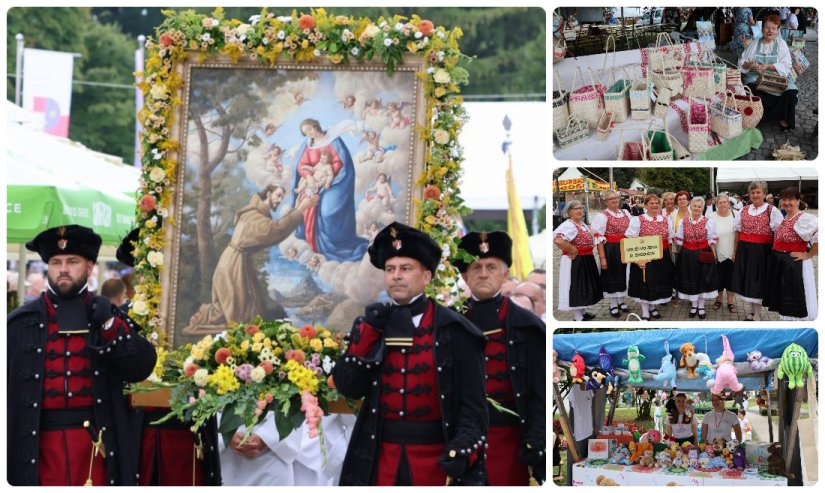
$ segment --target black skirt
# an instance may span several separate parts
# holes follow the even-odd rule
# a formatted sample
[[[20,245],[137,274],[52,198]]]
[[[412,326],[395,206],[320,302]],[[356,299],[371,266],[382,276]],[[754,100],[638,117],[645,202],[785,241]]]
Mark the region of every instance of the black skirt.
[[[750,242],[740,241],[737,248],[736,260],[734,264],[731,286],[731,290],[743,297],[760,300],[764,299],[764,289],[767,278],[768,263],[772,248],[772,244],[759,244]]]
[[[577,255],[571,262],[569,297],[568,305],[571,307],[585,307],[593,305],[603,299],[599,277],[599,274],[594,255]]]
[[[765,295],[762,304],[771,311],[779,312],[781,316],[800,318],[806,318],[808,314],[803,279],[803,262],[794,260],[789,253],[784,253],[771,250],[767,270],[768,274],[765,289]]]
[[[621,262],[621,254],[620,243],[612,243],[608,242],[604,244],[605,258],[607,262],[608,268],[601,271],[600,279],[601,283],[601,288],[604,293],[621,293],[627,291],[627,265]]]
[[[732,287],[732,278],[734,265],[734,261],[731,259],[727,259],[722,262],[717,262],[717,268],[719,281],[718,288],[719,291],[726,290],[733,292]]]
[[[781,95],[777,96],[756,90],[757,84],[748,84],[754,95],[760,97],[762,102],[764,112],[761,122],[778,122],[784,119],[791,129],[795,128],[795,111],[798,100],[798,90],[795,89],[787,90]]]
[[[680,293],[687,295],[697,295],[712,292],[718,290],[719,280],[718,272],[716,262],[708,264],[699,262],[699,251],[683,248],[680,252],[676,264],[676,290]]]
[[[645,301],[669,300],[672,298],[674,283],[674,267],[670,257],[669,250],[664,250],[662,259],[649,262],[646,266],[646,273],[643,280],[642,270],[635,263],[631,264],[630,269],[628,293],[630,297]]]

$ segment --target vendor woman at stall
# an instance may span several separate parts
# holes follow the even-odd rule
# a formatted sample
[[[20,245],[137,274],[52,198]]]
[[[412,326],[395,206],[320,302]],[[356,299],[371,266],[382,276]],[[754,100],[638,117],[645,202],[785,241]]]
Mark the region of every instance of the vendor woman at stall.
[[[674,269],[669,252],[669,247],[673,232],[671,219],[660,214],[661,203],[659,197],[653,194],[648,194],[645,199],[645,213],[631,218],[628,229],[625,233],[625,237],[656,236],[661,237],[662,258],[645,263],[633,263],[630,267],[628,295],[641,304],[642,312],[641,319],[648,322],[651,318],[658,319],[662,318],[655,306],[667,303],[671,300],[672,292],[674,285]]]
[[[675,406],[670,408],[666,422],[665,431],[666,437],[670,438],[680,445],[687,441],[697,446],[697,421],[695,415],[687,408],[686,403],[687,398],[686,394],[680,392],[674,397]]]
[[[795,127],[795,110],[798,100],[798,89],[795,83],[792,72],[792,60],[790,50],[787,44],[780,36],[780,18],[776,15],[768,15],[762,21],[762,39],[752,41],[739,58],[738,65],[743,75],[743,82],[750,87],[755,95],[761,97],[764,110],[762,122],[778,122],[781,128],[787,132]],[[778,75],[786,78],[788,87],[781,88],[767,92],[756,89],[762,74]]]
[[[715,230],[715,223],[707,217],[702,215],[705,204],[704,197],[696,196],[690,202],[690,217],[680,222],[676,232],[674,249],[680,251],[676,264],[676,288],[679,298],[692,302],[688,318],[693,318],[697,316],[702,320],[706,319],[705,300],[715,298],[718,293],[719,278],[716,262],[716,244],[718,240]]]
[[[584,204],[576,199],[568,202],[562,215],[567,218],[554,232],[554,244],[565,254],[561,257],[559,269],[559,284],[558,311],[573,311],[575,321],[588,321],[595,317],[584,310],[596,304],[603,298],[598,266],[593,255],[594,239],[590,229],[584,221]]]
[[[610,301],[610,315],[615,318],[620,317],[620,311],[625,312],[630,311],[624,299],[627,294],[628,265],[621,262],[621,252],[620,243],[629,225],[631,217],[630,212],[619,208],[622,199],[616,191],[611,190],[604,193],[603,197],[607,205],[606,209],[595,215],[592,224],[593,231],[598,250],[601,267],[601,282],[603,294]]]
[[[812,259],[818,252],[818,217],[803,211],[807,208],[796,187],[787,187],[780,192],[781,205],[787,214],[775,232],[773,245],[768,262],[768,272],[764,303],[765,307],[780,314],[782,320],[815,320],[817,316],[817,298]]]
[[[730,411],[725,409],[724,405],[725,401],[721,395],[713,394],[712,399],[713,410],[705,414],[702,420],[702,441],[710,443],[717,438],[722,438],[728,441],[733,433],[736,439],[741,443],[742,439],[742,432],[737,415]]]

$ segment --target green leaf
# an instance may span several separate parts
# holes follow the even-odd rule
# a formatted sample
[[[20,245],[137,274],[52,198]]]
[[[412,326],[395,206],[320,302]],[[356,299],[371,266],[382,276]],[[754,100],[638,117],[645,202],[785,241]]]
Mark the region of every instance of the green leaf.
[[[277,431],[278,431],[280,440],[284,440],[294,429],[291,419],[287,416],[280,412],[275,411],[275,423]]]
[[[329,52],[333,54],[336,54],[339,50],[339,45],[336,43],[330,43],[329,48]]]

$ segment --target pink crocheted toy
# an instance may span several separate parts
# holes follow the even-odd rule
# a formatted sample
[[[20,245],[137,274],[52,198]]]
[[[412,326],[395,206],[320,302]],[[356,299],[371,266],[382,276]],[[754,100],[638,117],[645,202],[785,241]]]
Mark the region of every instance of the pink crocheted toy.
[[[740,391],[744,386],[738,381],[736,368],[733,364],[734,360],[734,355],[732,351],[728,340],[726,336],[722,336],[723,348],[723,353],[716,361],[718,365],[716,372],[716,379],[710,391],[714,394],[721,394],[726,387],[736,392]]]

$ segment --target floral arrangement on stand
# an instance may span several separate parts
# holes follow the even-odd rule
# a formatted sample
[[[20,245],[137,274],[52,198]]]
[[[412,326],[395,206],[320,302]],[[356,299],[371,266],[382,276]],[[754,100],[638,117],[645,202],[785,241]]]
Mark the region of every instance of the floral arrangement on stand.
[[[163,11],[167,18],[156,30],[156,37],[146,41],[147,54],[144,72],[135,73],[146,103],[137,115],[142,127],[140,138],[143,172],[140,182],[140,203],[136,217],[141,239],[134,245],[136,292],[130,314],[144,329],[144,334],[162,348],[166,343],[158,307],[161,297],[160,272],[164,265],[164,227],[176,227],[171,220],[163,221],[172,202],[179,161],[179,143],[172,138],[177,108],[181,105],[183,81],[175,67],[192,56],[203,62],[210,56],[225,55],[234,63],[244,56],[272,66],[282,60],[308,62],[328,60],[337,64],[357,63],[367,60],[381,60],[390,75],[406,54],[420,54],[427,69],[419,74],[426,97],[426,121],[415,129],[418,137],[427,142],[424,170],[416,183],[424,188],[424,196],[417,204],[416,225],[443,247],[442,262],[427,293],[445,304],[461,305],[464,301],[457,285],[458,271],[448,260],[457,254],[458,219],[469,212],[460,196],[459,183],[463,156],[456,137],[466,119],[459,87],[468,82],[468,72],[458,64],[466,57],[459,50],[460,28],[446,29],[418,16],[369,19],[330,14],[324,9],[312,9],[307,13],[276,16],[265,8],[246,22],[225,18],[223,9],[218,8],[208,16],[191,11]]]
[[[320,426],[320,418],[329,411],[330,403],[341,399],[330,376],[337,359],[343,352],[342,333],[334,334],[322,327],[306,326],[297,329],[287,321],[263,321],[259,319],[250,324],[237,324],[233,329],[214,337],[210,335],[193,344],[183,346],[167,354],[162,370],[162,380],[149,385],[132,387],[132,392],[150,391],[162,387],[171,387],[171,410],[165,419],[176,417],[184,422],[191,422],[193,429],[199,428],[208,420],[222,412],[218,429],[228,442],[241,425],[245,425],[248,438],[261,416],[270,411],[274,413],[276,426],[282,439],[307,421],[310,437],[320,436],[323,449],[323,432]]]

